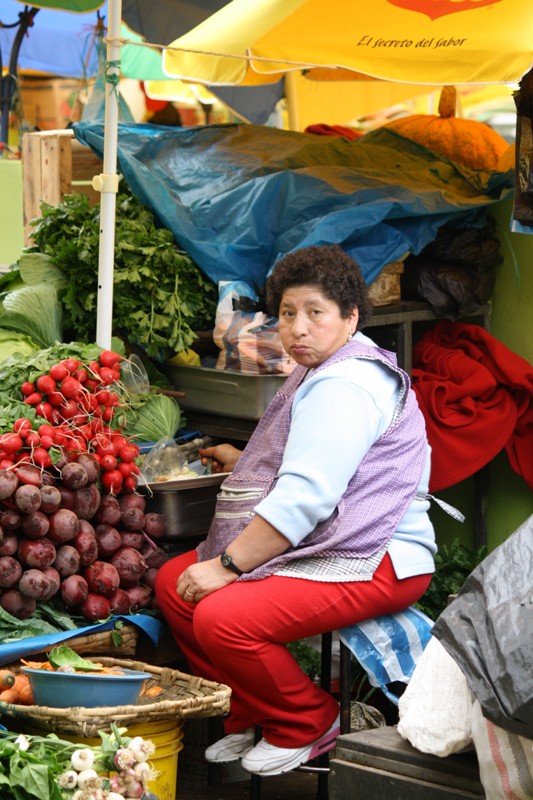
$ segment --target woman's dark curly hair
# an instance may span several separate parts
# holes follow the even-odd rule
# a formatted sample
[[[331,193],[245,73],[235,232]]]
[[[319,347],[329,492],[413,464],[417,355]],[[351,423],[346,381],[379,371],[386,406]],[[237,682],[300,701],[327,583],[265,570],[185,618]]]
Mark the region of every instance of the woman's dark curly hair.
[[[359,267],[356,262],[337,245],[324,245],[307,247],[286,255],[277,262],[266,284],[266,299],[269,312],[274,316],[278,316],[283,294],[287,289],[299,286],[317,286],[331,300],[338,304],[342,318],[347,318],[355,305],[359,312],[358,327],[363,327],[372,314],[372,305],[368,297],[367,287]]]

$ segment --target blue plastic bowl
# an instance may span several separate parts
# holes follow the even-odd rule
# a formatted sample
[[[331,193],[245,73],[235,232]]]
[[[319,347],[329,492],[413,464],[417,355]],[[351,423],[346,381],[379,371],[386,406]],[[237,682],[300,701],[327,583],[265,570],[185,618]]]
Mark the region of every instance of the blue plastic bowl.
[[[149,673],[121,668],[122,675],[115,675],[92,673],[70,673],[23,667],[20,670],[28,676],[36,705],[61,708],[74,707],[92,708],[97,707],[130,705],[135,703],[141,691],[144,681],[153,676]]]

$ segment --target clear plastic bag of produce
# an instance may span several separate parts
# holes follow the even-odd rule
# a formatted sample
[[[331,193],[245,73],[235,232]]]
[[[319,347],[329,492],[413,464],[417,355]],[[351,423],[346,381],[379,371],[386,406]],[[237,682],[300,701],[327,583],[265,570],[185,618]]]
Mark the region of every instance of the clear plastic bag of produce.
[[[432,631],[461,668],[472,692],[480,703],[484,716],[500,727],[533,740],[533,639],[531,635],[533,607],[533,514],[502,544],[486,557],[469,575],[457,597],[439,617]]]
[[[185,455],[175,440],[170,438],[162,438],[144,456],[140,466],[142,478],[147,484],[189,477],[196,477],[196,473],[188,466]]]

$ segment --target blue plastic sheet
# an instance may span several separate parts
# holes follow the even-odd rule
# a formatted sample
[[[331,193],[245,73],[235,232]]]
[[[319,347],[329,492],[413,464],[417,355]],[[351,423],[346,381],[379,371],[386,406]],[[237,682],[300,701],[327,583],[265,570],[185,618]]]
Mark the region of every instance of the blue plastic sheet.
[[[134,194],[153,211],[161,224],[172,231],[176,241],[212,280],[245,280],[260,287],[277,259],[283,254],[308,245],[339,243],[360,265],[367,283],[371,283],[388,263],[402,258],[408,251],[417,255],[435,236],[440,227],[449,223],[459,228],[482,226],[487,207],[511,195],[514,187],[511,173],[473,171],[440,158],[432,152],[390,130],[380,129],[355,140],[318,136],[253,125],[219,125],[194,128],[166,128],[143,124],[118,125],[118,166]],[[74,126],[75,136],[102,157],[104,138],[104,125],[82,122]]]
[[[114,616],[103,622],[76,629],[22,639],[18,641],[0,645],[0,665],[5,665],[43,651],[47,647],[67,641],[72,638],[114,629],[116,621],[120,620],[137,625],[156,645],[163,629],[162,623],[156,618],[142,614],[135,615]]]

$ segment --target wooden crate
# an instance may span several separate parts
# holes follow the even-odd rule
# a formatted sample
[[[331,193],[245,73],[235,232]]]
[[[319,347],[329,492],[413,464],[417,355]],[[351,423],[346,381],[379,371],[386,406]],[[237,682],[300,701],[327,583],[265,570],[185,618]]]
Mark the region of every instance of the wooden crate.
[[[71,129],[26,133],[22,138],[23,206],[24,222],[24,246],[30,246],[32,229],[29,221],[41,216],[41,203],[45,202],[51,205],[57,205],[66,193],[81,192],[88,195],[92,202],[99,202],[101,196],[91,186],[92,177],[102,172],[102,161],[86,146],[77,141]]]

